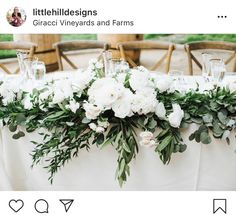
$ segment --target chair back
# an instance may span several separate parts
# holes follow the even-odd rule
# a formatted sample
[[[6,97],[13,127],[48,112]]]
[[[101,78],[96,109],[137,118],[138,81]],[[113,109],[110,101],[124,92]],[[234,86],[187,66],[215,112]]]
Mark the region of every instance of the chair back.
[[[121,58],[122,58],[129,63],[131,67],[135,67],[140,64],[131,59],[129,55],[128,56],[128,51],[133,51],[152,50],[164,50],[165,52],[163,56],[159,59],[158,59],[154,65],[151,69],[151,70],[155,70],[158,68],[165,62],[165,65],[164,70],[167,74],[169,72],[171,59],[172,53],[175,48],[174,44],[170,43],[154,41],[147,41],[143,40],[145,41],[133,41],[118,43],[116,48],[120,50]]]
[[[28,53],[28,57],[32,59],[34,54],[37,47],[37,45],[33,43],[29,42],[0,42],[0,50],[13,50],[17,52],[24,52]],[[19,72],[19,66],[15,71],[11,71],[4,62],[0,62],[0,67],[5,73],[10,74],[15,74]]]
[[[101,59],[103,51],[108,49],[108,45],[105,43],[100,41],[92,40],[76,40],[72,41],[57,42],[52,46],[56,49],[56,53],[59,66],[59,70],[64,70],[62,59],[63,58],[69,65],[71,67],[74,69],[78,69],[77,65],[68,57],[68,53],[66,52],[83,50],[90,49],[102,49],[102,52],[99,54],[98,59]]]
[[[235,72],[236,70],[236,43],[220,42],[222,41],[216,42],[218,41],[203,41],[201,42],[196,42],[185,44],[185,51],[187,52],[188,60],[188,66],[190,75],[193,75],[193,62],[201,69],[202,69],[202,65],[201,63],[193,53],[193,51],[198,51],[202,50],[223,52],[231,53],[230,54],[224,61],[225,65],[229,64],[232,60],[233,64],[233,70],[231,71]]]

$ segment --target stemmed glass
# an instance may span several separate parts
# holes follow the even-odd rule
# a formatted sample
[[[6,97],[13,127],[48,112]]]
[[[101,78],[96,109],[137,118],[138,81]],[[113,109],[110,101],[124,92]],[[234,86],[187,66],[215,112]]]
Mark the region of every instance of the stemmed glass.
[[[25,63],[24,65],[24,60],[28,58],[28,52],[21,51],[17,51],[16,53],[18,61],[19,66],[20,68],[20,72],[21,74],[25,74],[26,70]]]
[[[204,53],[206,52],[202,53],[202,58],[203,62],[201,63],[203,63],[202,68],[202,75],[205,80],[206,81],[207,81],[210,74],[211,67],[210,62],[211,58],[212,60],[212,55],[208,53]]]
[[[104,67],[105,72],[105,76],[109,75],[109,62],[112,58],[112,52],[110,51],[104,51],[102,55],[103,55]]]

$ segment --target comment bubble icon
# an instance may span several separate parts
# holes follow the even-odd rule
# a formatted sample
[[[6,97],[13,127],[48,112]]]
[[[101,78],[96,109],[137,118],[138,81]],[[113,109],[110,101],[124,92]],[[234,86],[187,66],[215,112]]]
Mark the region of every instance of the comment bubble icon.
[[[34,206],[36,211],[41,214],[48,213],[49,213],[49,205],[47,201],[43,199],[40,199],[36,201]]]

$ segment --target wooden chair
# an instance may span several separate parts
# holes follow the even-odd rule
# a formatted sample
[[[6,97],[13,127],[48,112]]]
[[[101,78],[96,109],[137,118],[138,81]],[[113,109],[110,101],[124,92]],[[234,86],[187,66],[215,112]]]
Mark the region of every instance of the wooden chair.
[[[203,50],[211,50],[224,52],[232,52],[228,58],[224,61],[226,66],[228,64],[232,61],[234,61],[233,68],[233,72],[236,72],[236,43],[221,42],[211,41],[203,41],[201,42],[195,42],[187,44],[185,44],[185,51],[187,52],[188,60],[189,73],[192,75],[193,75],[193,62],[201,69],[202,69],[202,65],[201,63],[192,52],[192,51]]]
[[[20,51],[29,53],[28,54],[28,57],[31,58],[33,58],[33,56],[37,47],[37,45],[33,43],[27,42],[0,42],[0,50],[15,50],[16,52]],[[14,71],[13,72],[8,69],[6,65],[3,64],[3,62],[0,62],[0,67],[2,70],[8,74],[15,74],[19,72],[19,67]]]
[[[167,73],[169,72],[171,59],[172,53],[175,48],[175,47],[172,43],[168,43],[155,41],[147,41],[143,40],[145,41],[134,41],[118,43],[117,48],[118,49],[120,50],[121,56],[121,57],[129,63],[131,67],[135,67],[139,64],[138,63],[131,59],[128,54],[128,51],[133,51],[152,50],[165,50],[166,52],[156,63],[151,69],[151,70],[155,70],[160,67],[163,62],[166,61],[165,66],[165,72]]]
[[[108,45],[105,43],[100,41],[92,40],[76,40],[72,41],[68,41],[55,43],[53,46],[56,50],[56,53],[59,66],[59,70],[63,70],[64,69],[63,67],[62,58],[74,69],[78,69],[78,67],[70,60],[65,52],[81,50],[90,49],[103,49],[102,52],[108,49]],[[98,58],[100,59],[102,57],[102,53],[101,52]]]

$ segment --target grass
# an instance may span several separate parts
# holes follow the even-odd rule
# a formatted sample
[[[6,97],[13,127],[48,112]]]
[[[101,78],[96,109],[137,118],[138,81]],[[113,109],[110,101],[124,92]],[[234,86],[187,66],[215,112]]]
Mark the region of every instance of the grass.
[[[170,34],[145,34],[143,38],[147,40],[154,39],[173,42],[173,43],[177,43],[182,44],[191,42],[196,41],[202,41],[206,40],[213,41],[221,41],[232,42],[236,42],[236,34],[181,34],[183,35],[177,34],[178,35]],[[62,34],[61,37],[62,40],[74,40],[78,39],[83,40],[96,40],[97,38],[96,34]],[[16,56],[14,51],[10,51],[4,50],[6,51],[0,51],[0,59],[8,58]],[[0,42],[3,41],[12,41],[13,39],[13,35],[9,34],[0,34]]]

